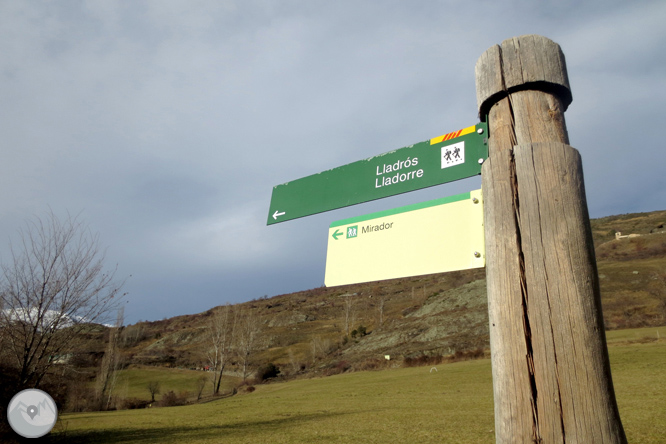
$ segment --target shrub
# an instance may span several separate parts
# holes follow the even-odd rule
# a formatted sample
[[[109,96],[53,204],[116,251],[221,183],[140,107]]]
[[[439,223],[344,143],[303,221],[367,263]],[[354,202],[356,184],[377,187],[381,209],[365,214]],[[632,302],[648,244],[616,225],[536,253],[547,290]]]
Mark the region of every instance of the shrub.
[[[273,363],[269,363],[260,367],[257,372],[256,377],[259,381],[264,381],[273,378],[277,377],[280,373],[280,369]]]
[[[367,329],[365,326],[361,325],[356,329],[351,332],[351,338],[362,337],[366,335],[367,335]]]
[[[68,391],[65,411],[70,412],[80,412],[96,410],[98,406],[97,399],[94,389],[90,387],[86,378],[81,377],[79,378],[73,378],[68,384]]]
[[[486,351],[482,348],[477,348],[477,349],[462,351],[458,350],[451,356],[447,359],[449,362],[453,362],[469,360],[481,359],[486,357]]]
[[[142,409],[147,407],[150,403],[149,401],[143,400],[136,398],[126,398],[120,402],[120,409]]]
[[[346,371],[350,369],[351,368],[351,364],[347,361],[343,361],[340,361],[335,364],[335,368],[341,372],[341,373]]]
[[[439,365],[443,360],[443,356],[439,355],[430,356],[424,354],[414,357],[406,357],[403,362],[404,367],[413,367],[429,365]]]
[[[170,391],[163,395],[158,405],[162,407],[178,406],[183,405],[186,403],[185,397],[181,395],[177,395],[174,391]]]
[[[385,359],[375,358],[369,358],[357,364],[355,364],[354,369],[359,371],[380,370],[384,369],[390,366],[391,361]]]

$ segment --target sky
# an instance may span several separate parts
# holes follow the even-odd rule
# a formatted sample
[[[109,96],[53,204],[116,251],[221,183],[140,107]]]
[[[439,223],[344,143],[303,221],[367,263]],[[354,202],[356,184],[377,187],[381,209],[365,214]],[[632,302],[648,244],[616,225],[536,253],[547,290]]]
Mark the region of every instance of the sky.
[[[9,261],[9,242],[28,219],[51,210],[59,216],[76,215],[98,234],[108,266],[125,285],[125,323],[203,312],[215,306],[323,286],[328,228],[333,221],[479,189],[480,176],[266,227],[273,186],[442,135],[478,123],[474,71],[476,60],[490,47],[516,35],[539,34],[558,42],[565,55],[574,100],[565,115],[571,144],[582,156],[590,217],[666,209],[666,158],[661,130],[666,92],[666,2],[613,0],[411,1],[226,0],[30,1],[0,0],[0,261]]]

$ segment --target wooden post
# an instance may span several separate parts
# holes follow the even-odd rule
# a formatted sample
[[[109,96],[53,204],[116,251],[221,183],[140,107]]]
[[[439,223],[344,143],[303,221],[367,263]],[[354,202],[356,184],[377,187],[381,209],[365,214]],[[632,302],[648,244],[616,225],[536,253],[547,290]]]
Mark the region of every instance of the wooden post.
[[[558,45],[545,37],[530,35],[509,39],[487,50],[479,59],[476,66],[477,98],[481,117],[488,115],[489,133],[489,158],[482,167],[491,350],[495,409],[496,443],[577,443],[592,444],[627,443],[616,404],[607,350],[595,256],[584,189],[581,159],[578,151],[570,146],[563,113],[572,101],[564,57]]]

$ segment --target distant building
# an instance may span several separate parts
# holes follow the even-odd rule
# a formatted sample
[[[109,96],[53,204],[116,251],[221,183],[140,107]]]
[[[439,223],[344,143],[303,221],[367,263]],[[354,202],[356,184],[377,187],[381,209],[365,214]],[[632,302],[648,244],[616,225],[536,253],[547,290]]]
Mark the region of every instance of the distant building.
[[[616,232],[615,234],[616,240],[623,238],[630,238],[639,237],[642,235],[638,234],[621,235],[621,232]]]

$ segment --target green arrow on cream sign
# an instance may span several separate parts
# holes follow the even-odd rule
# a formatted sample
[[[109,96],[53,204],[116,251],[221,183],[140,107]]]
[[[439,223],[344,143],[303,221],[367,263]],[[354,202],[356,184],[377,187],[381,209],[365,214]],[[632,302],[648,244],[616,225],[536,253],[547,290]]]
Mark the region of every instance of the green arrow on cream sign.
[[[325,286],[334,286],[459,270],[485,267],[485,255],[483,221],[483,209],[481,189],[471,192],[367,215],[334,222],[330,225],[326,265]],[[346,238],[337,237],[343,232],[347,233]]]

